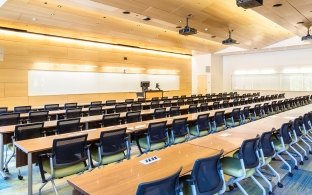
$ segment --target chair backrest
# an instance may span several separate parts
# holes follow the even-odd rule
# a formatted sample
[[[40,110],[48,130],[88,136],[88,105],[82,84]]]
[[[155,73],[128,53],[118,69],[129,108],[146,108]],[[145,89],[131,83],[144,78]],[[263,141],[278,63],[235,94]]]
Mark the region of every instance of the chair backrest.
[[[192,93],[191,97],[194,98],[197,96],[193,94]]]
[[[197,124],[199,131],[206,130],[210,130],[210,126],[209,113],[205,114],[201,114],[197,116]]]
[[[279,132],[282,138],[283,138],[284,144],[290,144],[292,141],[292,137],[291,139],[289,132],[290,134],[290,130],[292,126],[292,122],[290,122],[286,123],[282,124],[282,125]]]
[[[7,107],[0,107],[0,114],[5,113],[7,113],[8,109]]]
[[[110,131],[105,131],[101,132],[100,136],[100,140],[101,148],[102,155],[111,155],[122,152],[126,150],[126,146],[125,141],[127,136],[126,133],[126,129],[128,128],[122,128],[118,129]]]
[[[166,117],[166,109],[164,108],[156,108],[154,111],[154,117],[155,119],[164,118]]]
[[[197,107],[197,105],[195,104],[191,104],[193,105],[189,105],[188,112],[189,113],[197,113],[198,112]]]
[[[42,137],[42,133],[44,125],[44,123],[42,122],[38,123],[26,124],[16,125],[15,127],[14,136],[14,140],[17,141]]]
[[[57,122],[57,127],[56,129],[58,134],[68,133],[75,132],[81,130],[79,129],[80,123],[80,118],[73,118],[75,119],[71,119],[59,120]]]
[[[120,123],[120,114],[118,113],[114,113],[116,114],[103,115],[102,120],[102,125],[105,127],[119,125]]]
[[[208,111],[208,103],[201,103],[199,107],[200,112]]]
[[[239,100],[240,105],[244,105],[246,102],[244,98],[243,98]]]
[[[116,104],[116,100],[106,100],[105,105],[108,106],[114,106]]]
[[[17,106],[19,107],[14,107],[14,112],[17,113],[29,113],[31,110],[31,106]]]
[[[53,163],[54,166],[59,167],[68,166],[76,164],[80,162],[83,162],[87,160],[87,156],[85,148],[87,143],[87,138],[88,134],[83,134],[85,135],[72,136],[63,138],[55,139],[53,140],[52,153],[54,154]]]
[[[41,122],[48,121],[48,119],[49,111],[31,111],[30,113],[29,111],[29,116],[28,118],[30,123]]]
[[[274,156],[275,152],[275,151],[272,145],[272,131],[270,131],[262,133],[261,138],[260,136],[259,145],[261,149],[262,147],[264,157],[270,157]]]
[[[263,110],[267,115],[269,112],[269,103],[264,103],[263,106]]]
[[[187,98],[186,103],[187,104],[189,105],[194,103],[193,98]]]
[[[302,136],[302,128],[303,124],[302,117],[297,117],[299,118],[294,119],[293,124],[293,129],[295,132],[297,136]]]
[[[102,106],[102,101],[92,101],[90,105],[91,107],[98,106]]]
[[[19,124],[20,117],[20,113],[3,113],[1,114],[0,115],[0,126],[16,125]]]
[[[223,103],[223,108],[228,108],[229,106],[229,101],[228,100],[224,100]]]
[[[231,115],[233,118],[235,122],[239,122],[241,119],[241,108],[234,108],[232,111]]]
[[[258,166],[259,164],[259,159],[257,155],[258,145],[259,141],[259,137],[256,137],[256,138],[245,140],[243,142],[240,148],[239,153],[239,158],[242,159],[243,159],[244,163],[246,169],[254,168]]]
[[[174,119],[172,123],[172,130],[175,136],[178,137],[186,135],[188,133],[187,128],[187,118],[181,118],[177,119]]]
[[[151,103],[151,109],[159,108],[160,106],[159,101],[157,100],[152,100]]]
[[[144,183],[140,183],[137,190],[136,195],[156,195],[160,194],[173,195],[178,195],[179,193],[179,176],[182,169],[181,167],[177,172],[167,177],[157,180],[149,182]]]
[[[151,143],[157,143],[166,141],[166,121],[163,122],[149,123],[147,132]]]
[[[127,112],[126,115],[126,121],[127,123],[140,122],[141,120],[141,111],[130,111],[132,112]]]
[[[220,107],[220,103],[218,102],[213,102],[213,109],[219,109]]]
[[[225,111],[219,111],[215,112],[214,118],[214,121],[216,125],[216,126],[220,126],[225,125],[225,121],[224,123],[225,117]]]
[[[88,115],[90,116],[101,115],[103,114],[102,105],[97,105],[99,106],[90,106],[88,111]]]
[[[141,103],[143,103],[147,100],[144,98],[138,98],[138,102]]]
[[[159,101],[159,97],[151,97],[153,98],[150,100],[154,101],[152,100],[157,101],[155,100]]]
[[[186,95],[181,95],[181,98],[184,99],[186,98]]]
[[[173,96],[172,99],[179,99],[179,96]]]
[[[171,107],[171,100],[164,100],[163,105],[163,107]]]
[[[243,108],[243,113],[245,118],[249,118],[250,116],[250,106],[247,106]]]
[[[166,96],[164,96],[160,99],[163,100],[170,99]]]
[[[247,101],[249,104],[253,103],[253,98],[249,97]]]
[[[176,106],[178,107],[170,107],[169,113],[170,117],[179,116],[180,114],[180,107]]]
[[[65,114],[66,118],[68,119],[81,117],[82,109],[83,108],[67,108]]]
[[[177,104],[179,106],[186,104],[184,103],[184,99],[178,99]]]
[[[212,194],[216,194],[220,191],[222,190],[224,183],[223,177],[221,174],[221,161],[220,159],[223,154],[223,149],[221,152],[215,155],[206,158],[198,159],[195,162],[192,171],[191,178],[192,176],[194,183],[195,181],[195,187],[198,195]]]
[[[256,116],[261,116],[261,104],[256,104],[254,107],[254,112]]]
[[[132,103],[131,106],[131,110],[134,111],[138,111],[142,110],[142,106],[141,103],[137,102],[139,103]]]
[[[51,111],[59,110],[59,104],[48,104],[44,105],[44,110]]]
[[[125,103],[130,104],[134,102],[134,99],[127,99],[126,98]]]
[[[127,104],[125,103],[121,104],[116,104],[115,107],[115,111],[116,113],[127,112],[128,111]]]
[[[233,102],[233,106],[238,106],[239,104],[239,100],[238,99],[234,99]]]
[[[65,103],[64,107],[65,109],[72,108],[77,108],[78,104],[76,103]]]

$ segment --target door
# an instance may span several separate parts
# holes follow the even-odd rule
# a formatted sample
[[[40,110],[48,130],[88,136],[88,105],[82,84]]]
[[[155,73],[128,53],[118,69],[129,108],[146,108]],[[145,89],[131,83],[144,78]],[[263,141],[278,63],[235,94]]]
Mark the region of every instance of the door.
[[[198,83],[197,90],[198,94],[206,94],[208,89],[207,86],[207,75],[198,75],[197,78]]]

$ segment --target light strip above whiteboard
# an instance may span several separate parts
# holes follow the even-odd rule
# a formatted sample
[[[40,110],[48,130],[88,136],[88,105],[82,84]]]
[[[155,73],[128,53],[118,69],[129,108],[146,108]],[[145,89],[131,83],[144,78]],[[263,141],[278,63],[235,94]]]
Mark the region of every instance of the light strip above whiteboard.
[[[140,86],[140,81],[150,81],[151,89],[155,89],[156,83],[159,83],[161,90],[179,90],[179,86],[180,80],[179,75],[162,75],[140,74],[107,73],[85,72],[56,71],[28,70],[28,95],[31,96],[54,95],[79,94],[104,93],[123,92],[139,92],[142,90]]]

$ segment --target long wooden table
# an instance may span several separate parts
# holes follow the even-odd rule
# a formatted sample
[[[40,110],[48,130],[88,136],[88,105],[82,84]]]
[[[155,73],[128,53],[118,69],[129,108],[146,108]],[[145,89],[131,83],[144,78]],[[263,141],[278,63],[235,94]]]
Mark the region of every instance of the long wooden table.
[[[110,127],[84,131],[80,132],[76,132],[79,134],[84,133],[88,133],[88,141],[93,141],[99,139],[100,132],[107,130],[110,130],[116,128],[127,127],[127,133],[133,133],[147,129],[149,123],[153,122],[166,121],[169,126],[175,118],[182,118],[187,117],[188,121],[192,121],[196,120],[199,114],[210,113],[210,116],[213,116],[216,111],[224,110],[224,111],[229,113],[233,110],[233,106],[232,108],[222,109],[216,110],[197,113],[177,116],[178,117],[170,117],[161,119],[157,119],[148,121],[144,121],[136,123],[132,123]],[[14,143],[17,147],[27,154],[28,174],[28,191],[30,195],[32,192],[32,154],[36,152],[44,151],[52,148],[52,143],[54,139],[64,136],[71,136],[77,133],[72,133],[70,134],[58,135],[39,138],[28,140],[19,141]],[[250,107],[260,103],[249,104]],[[248,105],[244,105],[240,107],[248,106]]]
[[[209,149],[217,151],[224,150],[224,154],[237,150],[245,139],[253,138],[262,133],[271,130],[272,127],[279,128],[283,123],[289,121],[283,117],[278,115],[275,118],[269,117],[221,132],[213,134],[184,143],[182,146],[190,150],[188,154],[186,150],[178,153],[171,148],[175,147],[179,149],[179,145],[167,148],[163,150],[150,153],[144,157],[156,156],[161,157],[163,153],[172,152],[171,156],[165,161],[163,166],[156,166],[160,164],[155,164],[155,166],[146,167],[147,171],[142,171],[140,170],[143,165],[138,164],[140,160],[145,158],[133,159],[114,165],[95,170],[91,172],[68,179],[68,183],[74,188],[74,192],[86,194],[134,194],[139,183],[146,182],[164,177],[174,172],[172,164],[174,164],[175,171],[180,166],[184,166],[186,163],[190,165],[190,161],[195,161],[196,159],[193,154]],[[293,111],[297,113],[306,109],[312,109],[311,104],[306,106],[294,109]],[[291,109],[288,113],[288,114],[293,113]],[[259,124],[266,124],[260,127]],[[186,172],[182,172],[183,175]]]

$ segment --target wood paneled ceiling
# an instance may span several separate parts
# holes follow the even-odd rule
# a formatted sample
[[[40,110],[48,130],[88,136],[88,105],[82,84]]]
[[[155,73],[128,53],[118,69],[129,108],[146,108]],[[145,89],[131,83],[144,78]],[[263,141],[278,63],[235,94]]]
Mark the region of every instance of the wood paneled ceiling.
[[[245,10],[236,6],[235,0],[8,0],[0,9],[0,26],[22,29],[30,31],[102,41],[178,52],[189,53],[193,50],[204,52],[213,52],[226,48],[221,43],[227,36],[228,29],[234,29],[232,37],[240,43],[239,47],[248,49],[261,48],[297,35],[303,36],[306,32],[305,26],[296,23],[303,20],[307,26],[312,17],[312,0],[264,0],[264,6],[253,9]],[[197,28],[199,32],[196,36],[183,36],[178,34],[176,26],[185,26],[185,19],[188,14],[192,14],[190,26]],[[276,3],[283,3],[282,7],[275,8],[271,6]],[[146,16],[151,17],[150,21],[141,20]],[[129,11],[131,14],[123,14],[122,11]],[[299,14],[298,10],[306,15]]]

